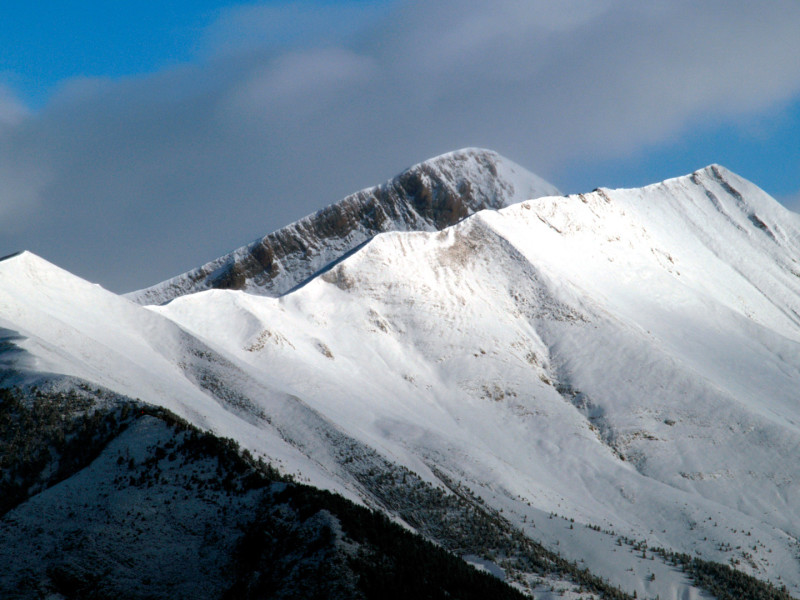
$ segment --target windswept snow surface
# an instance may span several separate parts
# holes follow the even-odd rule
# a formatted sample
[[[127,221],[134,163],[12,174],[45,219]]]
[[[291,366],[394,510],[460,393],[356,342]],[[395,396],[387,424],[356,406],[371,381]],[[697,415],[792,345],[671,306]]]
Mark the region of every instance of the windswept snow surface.
[[[341,463],[342,439],[352,448],[369,449],[437,484],[440,474],[469,487],[527,533],[627,589],[667,598],[694,597],[689,585],[664,565],[654,566],[615,544],[617,534],[729,564],[800,592],[800,466],[795,459],[800,445],[800,220],[752,184],[716,165],[690,175],[637,190],[602,190],[570,197],[545,197],[478,214],[440,232],[385,232],[295,291],[276,298],[220,289],[182,296],[163,306],[143,308],[80,280],[27,253],[0,263],[0,327],[17,333],[19,378],[41,371],[76,376],[171,409],[258,452],[281,459],[285,470],[301,471],[312,484],[362,494]],[[576,520],[568,534],[563,520],[546,518],[550,512]]]

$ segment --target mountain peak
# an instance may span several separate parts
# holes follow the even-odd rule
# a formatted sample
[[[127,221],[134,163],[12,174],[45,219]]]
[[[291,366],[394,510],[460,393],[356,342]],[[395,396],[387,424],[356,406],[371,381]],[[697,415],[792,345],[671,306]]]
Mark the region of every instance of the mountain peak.
[[[131,293],[128,298],[143,304],[160,304],[182,295],[208,289],[243,289],[260,295],[277,296],[283,294],[328,265],[346,255],[379,233],[390,231],[439,231],[483,209],[496,209],[528,199],[560,193],[553,185],[493,151],[477,148],[466,148],[438,156],[412,166],[384,184],[359,191],[300,220],[198,268],[149,288]]]
[[[0,262],[15,258],[16,257],[24,254],[29,251],[22,250],[24,251],[19,251],[0,257]]]
[[[27,250],[22,250],[0,257],[0,273],[7,273],[23,269],[29,273],[62,273],[74,278],[74,276],[61,268],[32,252]]]
[[[695,180],[699,177],[705,177],[718,183],[726,183],[734,181],[746,181],[731,170],[722,165],[716,163],[712,163],[692,173],[689,177]]]
[[[765,228],[762,218],[778,223],[793,218],[788,210],[775,199],[756,185],[727,168],[718,164],[711,164],[685,177],[693,184],[704,188],[705,195],[717,210],[723,210],[729,213],[741,213],[761,229]]]
[[[59,296],[65,292],[74,297],[81,297],[90,304],[96,301],[96,295],[100,289],[100,294],[114,296],[110,292],[58,266],[30,251],[22,250],[0,258],[0,307],[12,297],[20,298],[28,304],[33,296]]]
[[[445,178],[457,183],[466,182],[472,184],[490,179],[494,180],[495,185],[494,194],[487,194],[485,200],[488,208],[498,208],[540,196],[561,195],[560,191],[553,185],[519,165],[492,150],[476,147],[468,147],[440,155],[413,166],[397,176],[401,178],[408,174],[435,169]],[[487,184],[487,192],[492,186]]]

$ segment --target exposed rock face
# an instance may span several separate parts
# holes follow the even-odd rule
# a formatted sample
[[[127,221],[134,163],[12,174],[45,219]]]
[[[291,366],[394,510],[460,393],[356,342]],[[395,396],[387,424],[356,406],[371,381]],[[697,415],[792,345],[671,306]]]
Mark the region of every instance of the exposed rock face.
[[[497,209],[522,200],[560,193],[555,187],[494,152],[480,149],[466,149],[440,156],[412,167],[384,184],[358,192],[311,215],[196,269],[151,287],[129,294],[129,298],[142,304],[162,304],[182,295],[208,289],[243,289],[257,294],[277,296],[286,292],[379,233],[388,231],[441,230],[480,210]]]

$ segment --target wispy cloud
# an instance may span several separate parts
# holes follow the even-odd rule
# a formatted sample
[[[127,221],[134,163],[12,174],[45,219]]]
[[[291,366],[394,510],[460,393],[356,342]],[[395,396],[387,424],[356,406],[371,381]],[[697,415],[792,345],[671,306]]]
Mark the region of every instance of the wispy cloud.
[[[225,11],[198,42],[205,49],[199,62],[132,79],[67,81],[44,109],[35,114],[14,113],[17,103],[0,89],[0,211],[3,222],[3,253],[22,245],[117,289],[146,285],[211,258],[423,158],[468,144],[492,147],[547,177],[580,159],[629,155],[648,145],[672,139],[705,122],[724,122],[771,110],[800,95],[800,71],[788,57],[800,55],[800,3],[791,0],[762,3],[724,1],[652,3],[612,0],[444,2],[407,1],[355,22],[353,6],[327,7],[324,17],[301,2],[282,7],[250,6]]]
[[[210,57],[226,56],[267,50],[303,47],[316,47],[347,42],[351,36],[358,34],[366,27],[375,23],[390,13],[392,6],[391,2],[367,2],[357,1],[333,3],[293,0],[280,3],[268,3],[240,5],[221,10],[214,21],[202,33],[197,42],[197,50],[201,56]]]
[[[7,129],[16,125],[25,117],[28,115],[28,111],[24,106],[14,95],[9,88],[0,83],[0,132],[3,128]]]

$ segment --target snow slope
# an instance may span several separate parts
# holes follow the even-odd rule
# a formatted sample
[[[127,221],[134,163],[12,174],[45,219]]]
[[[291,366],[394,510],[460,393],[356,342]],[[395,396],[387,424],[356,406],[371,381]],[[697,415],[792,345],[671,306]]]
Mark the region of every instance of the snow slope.
[[[800,470],[793,458],[800,444],[798,385],[800,370],[800,219],[748,182],[716,165],[690,175],[637,190],[602,190],[570,197],[543,197],[475,215],[441,231],[382,233],[297,289],[278,298],[230,290],[211,290],[179,297],[164,306],[145,308],[85,282],[27,253],[0,262],[0,325],[18,351],[11,357],[17,382],[43,372],[74,376],[168,408],[302,474],[311,483],[369,501],[369,494],[349,464],[355,454],[374,465],[401,464],[436,485],[452,480],[468,487],[526,532],[629,589],[666,598],[689,597],[697,591],[661,564],[656,582],[649,581],[649,562],[615,545],[618,534],[725,563],[799,591]],[[551,513],[576,520],[570,529]]]
[[[419,468],[419,460],[479,489],[490,503],[523,516],[530,505],[648,540],[651,544],[692,552],[797,585],[798,469],[790,458],[800,444],[798,395],[800,284],[796,263],[800,233],[799,220],[756,187],[714,165],[692,175],[639,190],[607,191],[566,198],[541,198],[494,212],[483,212],[441,233],[387,233],[292,294],[274,300],[224,290],[188,296],[156,309],[230,355],[263,371],[265,377],[396,461]]]
[[[285,436],[272,425],[265,411],[278,412],[265,398],[296,412],[301,411],[298,400],[277,392],[268,384],[254,381],[241,367],[226,360],[206,344],[169,320],[104,289],[81,279],[29,252],[23,252],[0,261],[0,361],[3,366],[1,382],[4,386],[35,384],[57,376],[66,377],[104,387],[116,393],[167,408],[198,426],[224,437],[233,437],[243,446],[260,455],[268,456],[287,473],[302,473],[322,485],[351,497],[355,496],[318,466],[319,460],[310,459],[286,441]],[[255,406],[247,395],[261,397],[261,406]]]

